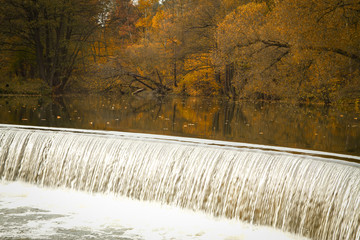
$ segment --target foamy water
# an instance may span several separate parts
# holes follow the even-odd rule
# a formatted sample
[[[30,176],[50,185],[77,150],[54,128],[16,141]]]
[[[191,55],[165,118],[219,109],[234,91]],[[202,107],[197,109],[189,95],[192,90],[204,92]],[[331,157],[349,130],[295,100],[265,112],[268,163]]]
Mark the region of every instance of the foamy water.
[[[3,231],[19,234],[30,234],[35,231],[34,236],[42,236],[37,229],[53,229],[57,239],[80,238],[113,239],[223,239],[240,238],[260,232],[252,230],[254,225],[270,226],[288,232],[319,240],[359,239],[360,233],[360,158],[355,156],[245,144],[140,134],[0,125],[0,179],[6,181],[21,181],[55,190],[44,193],[40,192],[31,197],[37,190],[25,188],[17,192],[7,203],[16,207],[5,207],[2,214]],[[220,226],[205,221],[196,218],[205,214],[222,218]],[[199,214],[192,220],[175,215],[173,206],[185,213]],[[252,224],[233,227],[246,232],[232,234],[232,221],[242,221]],[[90,195],[105,202],[95,205],[86,202]],[[70,191],[84,191],[85,197],[78,199]],[[49,204],[63,207],[59,213],[56,208],[47,209]],[[109,200],[109,196],[117,196],[115,204]],[[149,201],[168,206],[159,208]],[[130,201],[121,197],[136,198],[138,202]],[[25,203],[17,208],[16,203],[23,199]],[[269,239],[271,233],[265,233],[265,239]],[[204,221],[205,228],[196,224]],[[59,194],[46,199],[59,190]],[[15,191],[19,186],[8,189]],[[110,223],[120,224],[114,227]]]
[[[301,239],[306,239],[268,227],[256,226],[239,221],[212,217],[203,213],[195,212],[174,207],[161,205],[156,203],[139,201],[108,195],[92,194],[65,189],[59,189],[41,188],[27,183],[2,181],[0,185],[0,238],[57,239],[155,239],[184,239],[215,240],[266,239],[270,240]]]

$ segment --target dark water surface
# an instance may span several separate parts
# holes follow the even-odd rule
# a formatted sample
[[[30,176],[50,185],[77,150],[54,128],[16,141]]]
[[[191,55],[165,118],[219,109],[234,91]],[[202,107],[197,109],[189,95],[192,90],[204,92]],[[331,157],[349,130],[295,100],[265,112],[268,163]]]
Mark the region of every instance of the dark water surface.
[[[154,99],[135,97],[109,97],[94,95],[88,96],[67,96],[55,99],[36,97],[24,97],[14,96],[0,97],[0,123],[74,128],[122,131],[160,134],[191,137],[232,141],[317,150],[355,155],[360,155],[360,104],[337,107],[313,106],[303,106],[281,103],[269,103],[235,102],[222,99],[200,98],[183,98],[169,97],[158,99]]]

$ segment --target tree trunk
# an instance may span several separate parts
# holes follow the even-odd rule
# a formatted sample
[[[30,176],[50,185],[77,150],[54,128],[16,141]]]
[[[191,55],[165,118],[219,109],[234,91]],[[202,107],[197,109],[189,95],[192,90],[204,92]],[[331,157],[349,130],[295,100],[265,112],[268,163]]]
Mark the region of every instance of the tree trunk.
[[[174,87],[178,87],[177,80],[177,70],[176,59],[174,59]]]
[[[235,68],[234,63],[229,63],[231,64],[227,64],[225,70],[225,74],[224,91],[225,95],[226,95],[229,97],[234,97],[235,94],[234,89],[232,85],[232,81],[234,76]]]
[[[45,69],[45,65],[43,53],[43,46],[40,39],[40,31],[39,29],[35,29],[34,35],[36,48],[36,61],[38,66],[40,78],[44,80],[45,82],[49,82],[48,81],[46,78]]]

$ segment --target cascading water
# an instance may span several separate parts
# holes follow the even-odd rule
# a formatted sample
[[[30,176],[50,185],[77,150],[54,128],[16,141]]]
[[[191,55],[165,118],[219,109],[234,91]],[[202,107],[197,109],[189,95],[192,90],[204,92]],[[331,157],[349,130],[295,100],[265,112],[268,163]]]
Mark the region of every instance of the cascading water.
[[[224,142],[207,141],[150,135],[42,128],[0,125],[0,178],[4,180],[20,180],[41,185],[55,187],[66,187],[83,191],[109,193],[147,201],[155,201],[189,209],[204,211],[213,215],[238,219],[255,224],[271,226],[314,239],[360,239],[360,164],[356,163],[360,158],[351,156],[353,163],[304,154],[296,154],[283,151],[288,149],[275,148],[271,150],[251,145],[240,146]]]

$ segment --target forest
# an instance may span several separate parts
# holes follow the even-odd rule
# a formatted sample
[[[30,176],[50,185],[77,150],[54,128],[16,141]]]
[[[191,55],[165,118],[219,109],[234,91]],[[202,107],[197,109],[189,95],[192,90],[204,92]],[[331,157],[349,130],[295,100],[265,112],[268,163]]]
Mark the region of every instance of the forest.
[[[344,101],[360,101],[360,0],[197,0],[51,0],[0,0],[0,93],[54,94],[77,93],[110,93],[134,95],[148,93],[156,95],[172,94],[190,96],[223,96],[234,99],[275,100],[331,104]]]

